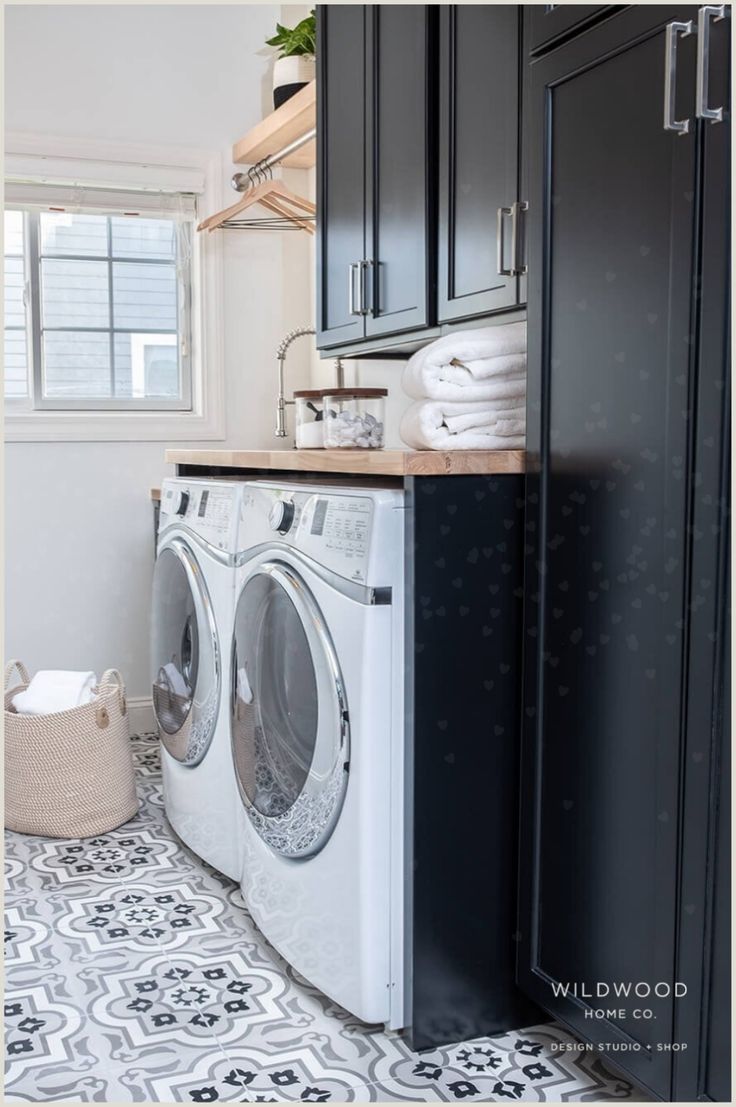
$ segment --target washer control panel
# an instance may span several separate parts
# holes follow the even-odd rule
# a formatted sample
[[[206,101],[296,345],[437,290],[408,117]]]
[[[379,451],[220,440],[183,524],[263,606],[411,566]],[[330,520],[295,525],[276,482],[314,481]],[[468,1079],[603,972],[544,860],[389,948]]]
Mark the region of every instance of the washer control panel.
[[[221,485],[177,479],[164,481],[162,489],[159,530],[178,522],[194,531],[209,543],[221,549],[229,549],[232,544],[232,530],[236,513],[236,490],[230,485]]]
[[[328,489],[318,492],[255,486],[245,491],[241,512],[241,538],[246,537],[250,546],[277,538],[301,551],[325,567],[348,579],[362,582],[366,580],[371,537],[374,505],[371,498],[357,493],[336,493]]]

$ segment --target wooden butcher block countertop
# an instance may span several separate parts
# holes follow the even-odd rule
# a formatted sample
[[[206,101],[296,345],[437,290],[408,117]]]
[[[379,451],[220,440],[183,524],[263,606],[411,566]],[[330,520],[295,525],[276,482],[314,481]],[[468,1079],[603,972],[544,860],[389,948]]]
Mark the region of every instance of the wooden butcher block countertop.
[[[393,449],[371,450],[341,450],[313,449],[263,450],[171,449],[166,451],[165,461],[169,464],[283,471],[295,471],[382,476],[430,476],[520,474],[525,472],[525,450],[465,451],[418,451]]]

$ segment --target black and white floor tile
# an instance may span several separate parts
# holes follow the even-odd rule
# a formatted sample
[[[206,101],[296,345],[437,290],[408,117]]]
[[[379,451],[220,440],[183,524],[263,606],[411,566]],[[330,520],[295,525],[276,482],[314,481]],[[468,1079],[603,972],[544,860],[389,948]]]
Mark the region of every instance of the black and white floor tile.
[[[195,857],[170,831],[163,809],[157,739],[145,735],[133,740],[141,805],[137,816],[117,831],[86,841],[63,841],[6,834],[5,996],[6,1100],[20,1102],[324,1102],[551,1101],[644,1100],[645,1095],[606,1069],[598,1057],[564,1049],[572,1040],[557,1024],[546,1024],[418,1055],[411,1052],[400,1036],[359,1022],[299,977],[266,942],[248,915],[238,887]]]

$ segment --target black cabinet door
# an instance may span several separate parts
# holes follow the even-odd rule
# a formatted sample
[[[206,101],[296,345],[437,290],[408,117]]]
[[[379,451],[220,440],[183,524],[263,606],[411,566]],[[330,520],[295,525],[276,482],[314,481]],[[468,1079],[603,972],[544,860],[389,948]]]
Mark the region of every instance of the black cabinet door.
[[[688,984],[688,997],[677,1005],[674,1039],[687,1042],[689,1049],[675,1056],[673,1098],[681,1101],[730,1100],[730,751],[729,659],[724,655],[730,639],[728,476],[730,471],[729,412],[730,199],[728,186],[730,159],[729,20],[710,26],[708,106],[725,108],[723,122],[701,124],[701,176],[698,199],[698,217],[701,228],[696,299],[699,309],[695,340],[698,385],[691,406],[694,431],[692,468],[696,476],[692,498],[687,697],[682,827],[681,891],[678,918],[678,976]]]
[[[518,300],[517,276],[500,274],[499,269],[511,269],[511,221],[506,214],[501,223],[506,242],[500,267],[498,263],[497,209],[510,208],[518,198],[519,94],[519,64],[520,12],[516,5],[457,5],[440,10],[439,175],[438,318],[441,322],[476,316],[515,306]]]
[[[707,1098],[715,1102],[728,1102],[731,1097],[731,1053],[732,1049],[730,984],[731,978],[731,799],[730,795],[731,755],[729,726],[730,712],[730,648],[725,659],[724,675],[727,686],[724,690],[721,723],[723,730],[720,758],[715,776],[717,787],[713,851],[711,923],[706,949],[708,953],[705,1034],[701,1056],[703,1063],[700,1067],[698,1098]],[[728,638],[730,628],[726,626],[725,633]]]
[[[318,56],[317,107],[317,184],[318,206],[316,307],[318,347],[328,347],[358,340],[364,337],[364,318],[360,313],[359,264],[365,256],[364,227],[365,193],[365,8],[359,5],[323,5],[317,9]]]
[[[434,59],[436,11],[421,5],[371,5],[366,7],[367,33],[366,116],[367,149],[366,202],[366,257],[369,263],[366,337],[374,337],[418,328],[432,324],[435,290],[433,237],[429,231],[433,217],[432,172],[435,158]]]
[[[525,128],[530,183],[529,320],[527,569],[525,583],[525,667],[519,981],[530,996],[588,1040],[620,1048],[614,1059],[646,1087],[667,1099],[671,1084],[671,1055],[656,1048],[671,1037],[673,1014],[683,671],[688,550],[689,404],[694,388],[694,241],[697,151],[695,128],[683,136],[663,129],[666,23],[696,17],[696,8],[679,6],[629,8],[533,63]],[[695,35],[678,41],[676,118],[694,117]],[[641,984],[640,993],[615,996],[615,987]],[[661,995],[641,994],[659,982]]]
[[[529,34],[525,42],[525,48],[532,54],[550,47],[560,38],[583,29],[591,23],[616,10],[613,6],[575,5],[530,4],[526,10],[528,18]]]
[[[730,451],[730,386],[728,368],[730,364],[730,192],[727,186],[731,161],[730,60],[730,19],[711,28],[710,75],[707,101],[712,107],[724,106],[723,124],[704,124],[703,245],[702,249],[700,351],[701,372],[707,366],[704,383],[711,397],[699,427],[702,453],[710,452],[719,440],[713,436],[713,425],[721,424],[720,446],[721,484],[719,497],[712,494],[713,477],[709,473],[700,490],[700,501],[708,517],[697,522],[724,536],[719,567],[723,588],[715,603],[715,645],[721,655],[721,688],[716,690],[714,740],[712,833],[708,858],[710,879],[706,937],[709,961],[706,971],[706,1031],[701,1054],[696,1095],[725,1103],[731,1098],[731,1064],[732,1042],[731,1019],[731,801],[731,615],[729,497]],[[685,1086],[683,1098],[693,1098],[690,1086]],[[694,577],[702,587],[709,577]]]

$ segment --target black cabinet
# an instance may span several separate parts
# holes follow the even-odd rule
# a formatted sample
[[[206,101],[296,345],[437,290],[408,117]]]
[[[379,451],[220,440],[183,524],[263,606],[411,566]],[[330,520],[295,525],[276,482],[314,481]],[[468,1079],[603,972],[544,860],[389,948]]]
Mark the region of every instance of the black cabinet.
[[[317,189],[319,198],[316,293],[318,345],[328,345],[353,341],[364,337],[364,319],[356,313],[358,268],[365,255],[364,221],[365,203],[365,15],[362,6],[333,5],[319,8],[317,14],[319,71],[317,85],[318,136]]]
[[[412,960],[410,1045],[418,1050],[510,1031],[540,1022],[540,1011],[516,988],[514,971],[517,876],[522,554],[523,534],[523,476],[410,478],[414,527],[409,537],[410,621],[414,653],[408,664],[407,706],[412,728],[413,844],[411,931]]]
[[[421,328],[433,322],[435,278],[432,232],[434,209],[434,183],[431,171],[435,158],[435,77],[436,11],[420,5],[372,5],[366,8],[367,34],[366,134],[367,138],[366,233],[368,271],[365,328],[366,338]]]
[[[718,956],[718,901],[714,887],[718,690],[714,675],[723,638],[725,399],[727,313],[726,136],[730,124],[695,120],[697,35],[678,36],[667,24],[697,19],[697,7],[634,7],[598,24],[531,64],[523,134],[529,178],[527,492],[519,983],[547,1011],[602,1048],[636,1080],[662,1098],[689,1098],[706,1038],[697,1024],[704,996],[702,936]],[[712,25],[710,103],[725,103],[727,25]],[[671,126],[663,127],[666,46],[677,51]],[[688,1042],[684,1057],[663,1048],[674,1040]],[[726,1008],[713,1017],[714,1035],[729,1015]],[[686,986],[687,996],[674,998],[675,983]]]
[[[430,225],[434,217],[435,91],[436,11],[420,5],[362,6],[329,5],[318,8],[318,163],[317,346],[330,347],[420,328],[433,323],[435,267]]]
[[[519,152],[520,8],[512,5],[461,5],[441,8],[439,44],[440,85],[439,111],[438,321],[445,322],[507,310],[519,305],[520,237]]]
[[[699,136],[702,172],[698,175],[700,232],[694,292],[697,308],[693,350],[698,382],[693,397],[692,504],[688,633],[683,818],[678,956],[678,973],[689,982],[688,1002],[677,1006],[674,1036],[693,1046],[675,1058],[672,1093],[676,1099],[726,1101],[731,1099],[730,1058],[732,1046],[729,1007],[731,921],[730,858],[730,657],[728,652],[730,623],[729,536],[723,513],[729,500],[730,444],[730,383],[725,370],[729,331],[730,235],[730,199],[728,183],[730,160],[730,119],[720,124],[703,123]],[[705,27],[704,14],[698,13],[702,34],[709,34],[709,79],[703,102],[705,108],[729,104],[729,24],[725,21]]]
[[[330,352],[375,353],[428,341],[459,321],[518,310],[525,298],[523,267],[523,200],[519,187],[521,34],[520,7],[489,5],[430,6],[392,5],[326,5],[318,8],[317,346]]]

